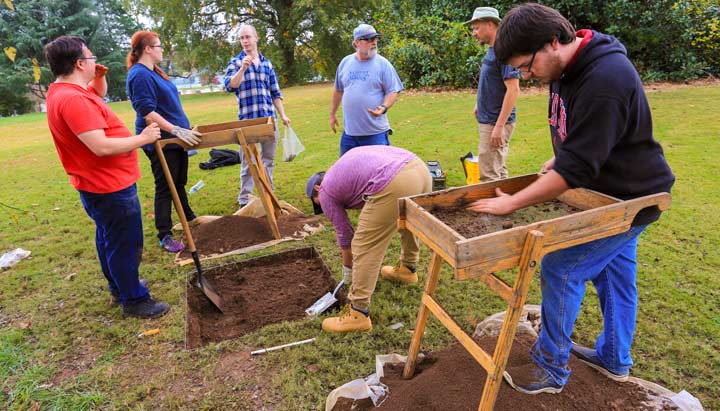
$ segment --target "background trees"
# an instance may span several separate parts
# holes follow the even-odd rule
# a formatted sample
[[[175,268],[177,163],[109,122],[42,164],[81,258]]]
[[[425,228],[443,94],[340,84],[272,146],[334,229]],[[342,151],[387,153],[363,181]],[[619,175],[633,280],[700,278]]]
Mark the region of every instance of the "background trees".
[[[628,53],[644,80],[670,80],[687,79],[720,74],[720,3],[715,0],[550,0],[543,3],[558,10],[578,28],[591,28],[618,37],[627,48]],[[462,23],[469,19],[477,2],[465,0],[390,0],[385,2],[379,12],[373,14],[371,21],[379,31],[391,34],[381,42],[382,51],[396,66],[406,86],[415,87],[437,86],[472,87],[477,77],[484,52],[470,35],[470,29]],[[518,2],[501,0],[492,4],[503,15]]]
[[[129,37],[138,26],[126,13],[118,0],[25,0],[14,4],[14,10],[0,6],[0,39],[3,47],[14,47],[17,51],[14,63],[6,56],[0,56],[0,92],[3,96],[0,105],[0,115],[25,112],[30,108],[29,93],[43,100],[47,87],[54,78],[47,65],[43,53],[43,46],[63,34],[76,35],[85,38],[99,62],[108,66],[109,98],[120,99],[125,97],[125,75],[124,60]],[[40,68],[40,79],[36,81],[33,74],[34,59]]]
[[[381,34],[380,50],[395,65],[406,87],[474,87],[485,50],[479,47],[465,24],[477,3],[469,0],[384,0],[373,2],[334,0],[24,0],[15,2],[15,11],[0,4],[0,46],[17,48],[15,61],[0,55],[0,115],[27,111],[30,107],[27,97],[29,92],[41,98],[52,77],[42,55],[42,45],[64,33],[84,36],[101,63],[109,66],[110,97],[114,99],[125,98],[124,82],[126,74],[124,60],[131,34],[141,26],[159,33],[165,47],[171,75],[197,70],[203,79],[212,79],[215,73],[222,71],[232,55],[240,52],[235,35],[241,23],[253,24],[259,32],[261,51],[272,60],[284,86],[303,83],[313,79],[332,79],[339,61],[352,51],[352,29],[361,22],[372,23]],[[632,60],[645,80],[673,80],[720,74],[720,5],[717,0],[549,0],[544,3],[559,10],[578,28],[592,28],[618,37],[625,45]],[[504,15],[516,1],[498,0],[493,4]],[[37,83],[33,77],[33,58],[39,63],[41,76]]]
[[[375,7],[367,2],[333,0],[159,0],[126,0],[134,16],[150,19],[153,29],[158,32],[174,53],[173,61],[182,66],[221,71],[229,61],[231,56],[242,51],[234,36],[242,23],[255,25],[261,40],[259,46],[261,52],[272,60],[283,86],[302,83],[319,73],[326,74],[330,72],[329,67],[340,61],[330,62],[341,54],[352,51],[350,43],[352,28],[361,21],[369,19]],[[350,36],[346,35],[349,26]]]

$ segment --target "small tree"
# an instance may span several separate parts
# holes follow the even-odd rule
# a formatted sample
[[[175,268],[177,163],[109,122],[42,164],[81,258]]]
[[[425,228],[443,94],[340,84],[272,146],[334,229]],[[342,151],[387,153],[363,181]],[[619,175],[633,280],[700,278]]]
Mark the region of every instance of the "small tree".
[[[90,48],[98,57],[98,62],[109,67],[108,78],[108,93],[111,98],[118,99],[125,97],[125,82],[126,72],[124,62],[126,47],[130,36],[137,26],[129,17],[117,0],[27,0],[14,3],[15,11],[0,7],[0,38],[4,39],[3,46],[11,45],[17,49],[17,55],[14,62],[0,55],[0,89],[13,91],[13,99],[20,112],[28,111],[32,105],[20,102],[29,92],[44,100],[47,87],[54,79],[43,54],[44,45],[62,35],[76,35],[84,38],[88,43]],[[33,59],[39,62],[41,73],[39,86],[29,87],[35,83],[33,73]]]

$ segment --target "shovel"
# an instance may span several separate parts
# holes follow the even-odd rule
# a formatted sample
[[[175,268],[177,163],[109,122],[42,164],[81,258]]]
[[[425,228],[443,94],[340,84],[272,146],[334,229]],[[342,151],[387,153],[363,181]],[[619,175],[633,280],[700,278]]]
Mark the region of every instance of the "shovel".
[[[184,232],[187,238],[188,244],[197,272],[197,280],[196,285],[216,308],[223,313],[222,305],[223,305],[222,299],[211,284],[202,276],[202,269],[193,238],[182,206],[164,155],[160,141],[155,141],[154,146],[160,160],[168,185],[170,189],[174,205],[181,222]]]
[[[310,316],[314,316],[318,315],[326,310],[334,304],[337,300],[336,295],[341,286],[344,285],[344,278],[338,284],[332,293],[327,293],[320,298],[311,306],[304,311]]]

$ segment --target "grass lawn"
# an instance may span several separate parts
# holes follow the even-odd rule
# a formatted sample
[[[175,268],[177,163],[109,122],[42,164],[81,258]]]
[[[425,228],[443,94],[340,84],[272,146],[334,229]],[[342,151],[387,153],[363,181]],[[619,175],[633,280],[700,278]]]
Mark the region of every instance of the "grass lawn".
[[[0,408],[14,410],[261,410],[321,410],[328,391],[350,380],[373,373],[374,355],[391,352],[406,353],[423,285],[404,287],[379,281],[371,309],[375,326],[371,333],[335,336],[321,333],[319,319],[271,325],[237,340],[210,345],[194,351],[184,351],[184,304],[187,267],[179,269],[158,246],[152,219],[145,217],[145,251],[141,272],[155,297],[173,304],[169,315],[157,320],[123,319],[119,309],[111,307],[94,248],[94,228],[58,161],[43,113],[0,119],[0,162],[7,173],[0,187],[0,253],[19,247],[32,251],[32,257],[0,273]],[[720,86],[662,88],[649,93],[655,132],[676,175],[672,208],[640,237],[638,282],[640,307],[633,355],[636,363],[633,374],[678,391],[685,389],[700,398],[707,410],[720,410],[720,181],[717,175],[720,152],[720,119],[716,110]],[[405,93],[389,113],[395,130],[391,143],[417,153],[424,160],[439,160],[448,174],[448,187],[465,183],[458,157],[477,149],[477,131],[472,115],[473,92]],[[303,192],[307,176],[328,167],[337,157],[340,137],[329,130],[328,115],[331,87],[325,84],[284,89],[286,111],[307,150],[291,163],[278,162],[274,173],[278,195],[310,213],[311,207]],[[512,141],[509,168],[512,176],[537,171],[551,153],[547,125],[546,94],[525,93],[518,103],[519,122]],[[467,332],[477,321],[504,308],[502,301],[479,282],[452,282],[449,267],[445,265],[437,297]],[[190,198],[196,213],[224,215],[235,212],[240,177],[237,166],[204,171],[196,166],[209,157],[205,150],[191,159],[190,186],[202,178],[206,186]],[[234,120],[237,108],[234,96],[227,94],[183,95],[184,107],[194,125]],[[590,287],[577,323],[575,341],[591,344],[602,325],[594,289]],[[304,240],[316,247],[339,278],[341,263],[332,228]],[[148,160],[140,154],[143,176],[138,185],[144,215],[151,215],[154,190]],[[441,349],[453,339],[436,320],[430,320],[422,349]],[[248,350],[314,337],[317,342],[250,359]],[[128,102],[112,103],[112,108],[132,130],[135,115]],[[391,265],[398,259],[399,241],[395,239],[385,261]],[[531,287],[528,303],[541,302],[537,277]],[[159,326],[161,334],[139,340],[135,334]],[[286,244],[248,256],[253,257],[301,245]],[[423,248],[421,271],[427,267],[429,251]],[[406,325],[398,331],[387,328],[398,321]]]

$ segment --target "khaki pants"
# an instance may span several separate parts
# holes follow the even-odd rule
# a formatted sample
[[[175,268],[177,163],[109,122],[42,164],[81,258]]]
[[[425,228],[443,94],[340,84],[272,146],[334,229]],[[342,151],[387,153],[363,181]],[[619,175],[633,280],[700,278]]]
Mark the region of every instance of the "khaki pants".
[[[504,144],[500,147],[491,146],[490,139],[491,135],[494,128],[494,124],[478,124],[479,133],[480,139],[478,151],[478,162],[480,174],[480,181],[485,182],[508,178],[508,171],[506,165],[506,160],[509,148],[509,142],[515,127],[515,123],[509,123],[504,126],[504,137],[503,135]]]
[[[423,161],[418,158],[413,160],[406,164],[387,186],[380,192],[368,198],[359,216],[357,228],[351,244],[353,263],[352,286],[349,295],[349,299],[354,307],[364,310],[369,309],[371,297],[375,289],[382,262],[390,242],[397,229],[397,221],[399,213],[398,198],[431,192],[432,180],[427,167]],[[399,230],[401,237],[401,264],[408,266],[416,266],[419,260],[419,240],[407,230]]]

